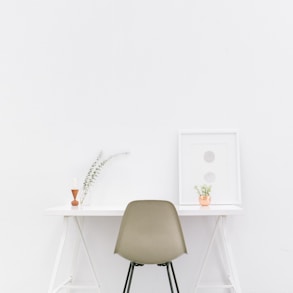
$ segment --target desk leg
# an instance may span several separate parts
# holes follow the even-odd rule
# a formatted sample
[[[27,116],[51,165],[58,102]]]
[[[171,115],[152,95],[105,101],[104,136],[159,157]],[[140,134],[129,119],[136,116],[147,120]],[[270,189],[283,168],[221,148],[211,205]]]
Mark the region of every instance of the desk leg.
[[[48,293],[53,293],[57,291],[53,289],[55,283],[58,270],[60,265],[60,261],[61,259],[64,246],[68,229],[68,217],[64,217],[63,222],[63,230],[59,246],[56,258],[50,283]],[[66,283],[70,282],[70,279],[66,281]]]
[[[55,262],[51,279],[48,293],[56,293],[63,289],[85,289],[96,290],[96,292],[101,293],[100,284],[96,273],[94,267],[93,263],[88,250],[84,236],[82,231],[81,226],[77,217],[73,217],[74,221],[76,225],[87,256],[96,284],[95,286],[75,286],[71,284],[73,279],[72,275],[65,280],[61,284],[54,288],[56,282],[56,278],[60,265],[62,254],[63,252],[69,225],[69,217],[65,215],[63,222],[63,230]],[[73,264],[72,271],[75,269],[74,265],[76,264],[76,260],[73,260]],[[78,246],[75,247],[78,249]]]
[[[221,227],[221,237],[223,244],[225,254],[227,262],[228,270],[227,269],[228,277],[234,289],[234,293],[241,293],[241,289],[235,264],[231,246],[226,229],[226,226],[227,216],[222,216],[221,219],[222,222]]]
[[[71,271],[71,278],[72,282],[75,278],[77,273],[77,268],[78,258],[80,250],[81,243],[79,235],[75,235],[77,236],[75,240],[73,251],[73,255],[72,259],[71,268],[70,273]],[[83,229],[84,216],[83,218],[82,216],[79,222],[81,227],[81,229]],[[71,288],[67,288],[66,292],[69,293],[73,292],[72,291]],[[78,234],[80,233],[76,233]]]
[[[218,216],[212,236],[205,254],[200,270],[196,284],[195,289],[196,293],[200,287],[206,288],[210,287],[211,288],[216,287],[220,288],[233,289],[234,293],[241,293],[241,290],[235,265],[234,263],[232,251],[230,243],[228,240],[226,229],[226,216]],[[202,277],[203,272],[205,268],[207,260],[211,250],[211,248],[214,243],[216,235],[219,229],[221,239],[223,246],[224,251],[224,255],[227,265],[227,269],[226,273],[231,284],[227,285],[211,286],[200,286],[200,282]]]
[[[207,260],[211,250],[211,248],[214,242],[216,234],[217,231],[221,221],[220,217],[218,217],[216,223],[212,236],[205,254],[200,270],[196,284],[195,291],[196,293],[199,287],[203,272],[206,265]]]
[[[79,232],[84,248],[86,252],[87,257],[89,262],[92,273],[95,279],[98,291],[98,292],[102,292],[100,290],[100,282],[99,282],[97,274],[94,268],[94,265],[90,256],[86,243],[81,227],[79,221],[77,217],[74,217],[75,222]]]

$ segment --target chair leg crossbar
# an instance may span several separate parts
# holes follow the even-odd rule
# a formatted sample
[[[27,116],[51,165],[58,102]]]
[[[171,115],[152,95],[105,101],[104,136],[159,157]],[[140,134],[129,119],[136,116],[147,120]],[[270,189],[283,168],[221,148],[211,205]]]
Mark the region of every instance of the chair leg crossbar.
[[[175,273],[172,262],[166,262],[168,263],[158,264],[158,266],[165,266],[166,268],[169,282],[171,291],[171,293],[174,293],[173,284],[174,281],[176,287],[177,293],[179,293],[179,289],[175,274]],[[134,262],[130,262],[130,263],[126,279],[123,291],[123,293],[129,293],[133,275],[135,265],[136,266],[143,266],[143,264],[138,264]],[[171,273],[170,274],[170,269],[171,267]],[[172,282],[172,277],[173,277],[173,281]],[[171,274],[172,273],[172,276],[171,278]]]

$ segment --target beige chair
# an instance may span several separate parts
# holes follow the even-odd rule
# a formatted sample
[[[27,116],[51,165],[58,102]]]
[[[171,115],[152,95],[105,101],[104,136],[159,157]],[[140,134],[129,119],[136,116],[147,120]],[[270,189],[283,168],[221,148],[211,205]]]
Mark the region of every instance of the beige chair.
[[[162,200],[137,200],[129,203],[124,213],[121,224],[115,249],[115,253],[129,260],[130,264],[123,292],[129,293],[134,269],[135,266],[141,266],[145,264],[155,264],[166,267],[171,291],[174,292],[170,272],[171,267],[173,279],[178,293],[179,290],[174,271],[172,260],[187,252],[183,234],[179,218],[176,210],[174,206],[171,202]]]

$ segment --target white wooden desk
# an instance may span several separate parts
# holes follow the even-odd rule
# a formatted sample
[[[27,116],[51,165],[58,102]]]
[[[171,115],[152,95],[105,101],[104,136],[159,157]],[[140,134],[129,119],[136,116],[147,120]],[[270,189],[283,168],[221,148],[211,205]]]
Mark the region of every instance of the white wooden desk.
[[[64,220],[63,234],[62,234],[55,262],[48,293],[56,293],[66,288],[75,289],[92,289],[100,293],[102,292],[98,276],[95,269],[87,247],[86,241],[84,237],[80,220],[84,217],[109,216],[122,216],[124,212],[125,207],[103,206],[91,206],[73,207],[69,205],[46,209],[46,215],[62,216]],[[208,207],[194,206],[178,206],[177,210],[180,217],[193,216],[211,216],[216,217],[215,227],[213,231],[202,263],[200,269],[195,286],[194,291],[196,293],[201,288],[207,288],[211,287],[222,288],[226,288],[231,290],[235,293],[241,293],[241,289],[238,278],[237,273],[233,259],[231,248],[227,235],[226,228],[226,220],[227,216],[242,214],[242,208],[234,205],[212,205]],[[95,285],[91,286],[77,286],[72,284],[72,276],[68,277],[65,281],[58,285],[55,284],[68,229],[68,224],[69,218],[73,218],[73,223],[75,224],[80,235],[81,241],[84,247],[95,281]],[[218,235],[222,242],[223,246],[221,250],[226,261],[226,272],[229,283],[214,286],[210,285],[202,285],[200,284],[202,276],[210,251],[215,239],[216,235]]]

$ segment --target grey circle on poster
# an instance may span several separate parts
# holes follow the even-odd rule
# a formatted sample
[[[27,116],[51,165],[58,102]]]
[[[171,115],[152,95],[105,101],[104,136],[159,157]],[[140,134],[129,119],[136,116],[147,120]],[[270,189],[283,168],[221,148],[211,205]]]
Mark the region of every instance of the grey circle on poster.
[[[204,177],[205,181],[209,183],[212,183],[216,181],[216,177],[215,173],[211,172],[209,172],[205,174]]]
[[[204,160],[209,163],[213,162],[215,159],[215,153],[212,151],[206,151],[204,154]]]

